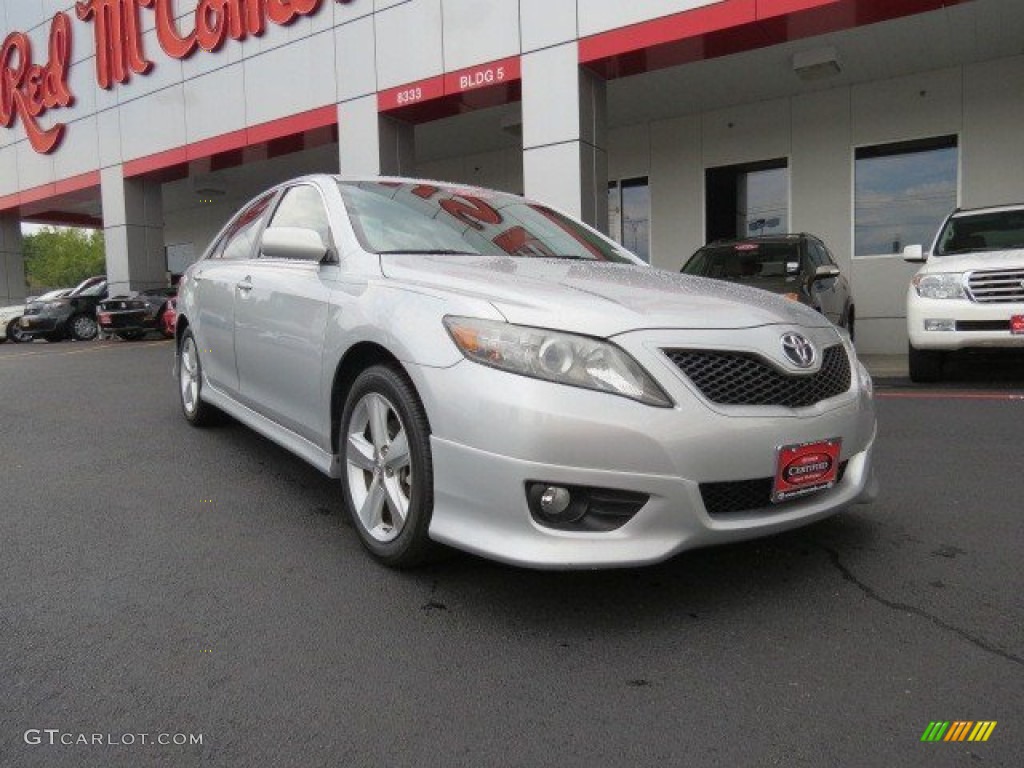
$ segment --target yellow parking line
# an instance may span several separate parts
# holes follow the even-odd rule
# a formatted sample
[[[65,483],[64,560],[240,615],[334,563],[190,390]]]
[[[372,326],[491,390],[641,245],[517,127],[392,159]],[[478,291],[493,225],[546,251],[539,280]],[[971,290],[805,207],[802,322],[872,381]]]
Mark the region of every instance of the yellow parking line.
[[[45,351],[17,353],[0,357],[0,360],[34,357],[42,357],[65,356],[116,349],[138,348],[145,346],[160,345],[173,342],[173,338],[161,340],[142,342],[133,342],[125,344],[119,343],[98,343],[91,345],[87,348],[68,351]]]

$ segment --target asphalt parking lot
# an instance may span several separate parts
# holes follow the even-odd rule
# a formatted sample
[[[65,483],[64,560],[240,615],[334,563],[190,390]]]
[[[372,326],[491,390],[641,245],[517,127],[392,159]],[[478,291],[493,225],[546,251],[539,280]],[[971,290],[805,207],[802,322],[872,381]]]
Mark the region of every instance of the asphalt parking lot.
[[[171,370],[171,342],[113,342],[0,346],[0,766],[739,766],[1019,766],[1024,748],[1024,472],[1019,471],[1024,402],[1024,376],[974,370],[950,383],[923,389],[898,379],[878,382],[880,500],[806,529],[759,541],[687,554],[647,569],[572,573],[522,571],[459,554],[414,572],[392,572],[370,562],[340,515],[336,483],[237,423],[196,431],[180,418]],[[920,738],[931,721],[997,721],[988,742],[924,743]]]

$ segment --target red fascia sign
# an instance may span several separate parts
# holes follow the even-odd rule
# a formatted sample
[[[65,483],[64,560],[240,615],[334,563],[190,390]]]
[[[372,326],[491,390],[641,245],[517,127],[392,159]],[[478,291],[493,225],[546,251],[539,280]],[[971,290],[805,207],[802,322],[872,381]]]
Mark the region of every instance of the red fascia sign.
[[[96,48],[96,81],[103,90],[129,82],[133,74],[146,75],[154,65],[145,52],[143,9],[154,14],[158,45],[168,57],[179,60],[188,58],[199,50],[213,53],[221,49],[229,39],[239,41],[262,36],[270,25],[287,26],[299,18],[311,16],[319,11],[326,0],[199,0],[188,32],[178,28],[175,0],[77,0],[74,13],[81,22],[92,22]],[[20,118],[33,150],[46,155],[58,148],[66,127],[58,122],[48,129],[41,128],[38,119],[49,110],[70,106],[75,100],[67,82],[73,39],[70,15],[60,12],[51,20],[48,61],[44,64],[34,64],[31,44],[25,32],[11,32],[0,47],[0,126],[9,128]],[[346,5],[354,0],[334,0]]]
[[[521,80],[521,65],[519,56],[515,56],[485,64],[460,70],[382,91],[378,95],[378,111],[387,112],[404,108],[423,102]]]

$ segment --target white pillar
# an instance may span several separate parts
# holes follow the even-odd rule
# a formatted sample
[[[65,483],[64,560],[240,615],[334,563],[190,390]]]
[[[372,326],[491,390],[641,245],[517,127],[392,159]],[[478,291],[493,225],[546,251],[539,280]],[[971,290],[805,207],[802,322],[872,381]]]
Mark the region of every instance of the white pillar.
[[[101,189],[108,284],[110,296],[153,287],[160,287],[168,284],[163,232],[162,188],[159,182],[124,178],[121,166],[112,166],[101,171]]]
[[[607,183],[607,149],[606,84],[601,78],[578,65],[577,43],[574,41],[526,54],[522,58],[524,183],[526,195],[561,209],[606,232],[608,228]]]
[[[414,126],[378,113],[376,95],[369,95],[338,104],[339,148],[339,167],[342,175],[401,175],[410,176],[414,174],[415,153]]]
[[[0,215],[0,302],[4,305],[20,303],[25,297],[25,274],[20,221],[17,214],[4,213]]]

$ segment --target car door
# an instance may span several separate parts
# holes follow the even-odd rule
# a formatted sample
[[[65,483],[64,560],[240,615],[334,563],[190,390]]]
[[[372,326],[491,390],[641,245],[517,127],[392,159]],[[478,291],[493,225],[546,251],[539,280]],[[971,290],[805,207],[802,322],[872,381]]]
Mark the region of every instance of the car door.
[[[197,263],[191,278],[196,282],[198,316],[193,320],[204,372],[209,385],[236,398],[239,393],[234,334],[235,297],[238,285],[251,269],[257,240],[276,192],[271,192],[260,197],[240,212],[227,228],[210,256]]]
[[[316,443],[323,431],[321,376],[323,349],[332,285],[337,279],[337,267],[314,260],[291,258],[272,258],[261,252],[258,258],[249,263],[236,289],[234,335],[240,389],[242,402],[294,432]],[[331,245],[331,236],[326,207],[319,189],[311,183],[300,183],[285,190],[268,223],[268,228],[297,227],[318,231],[326,247]]]

